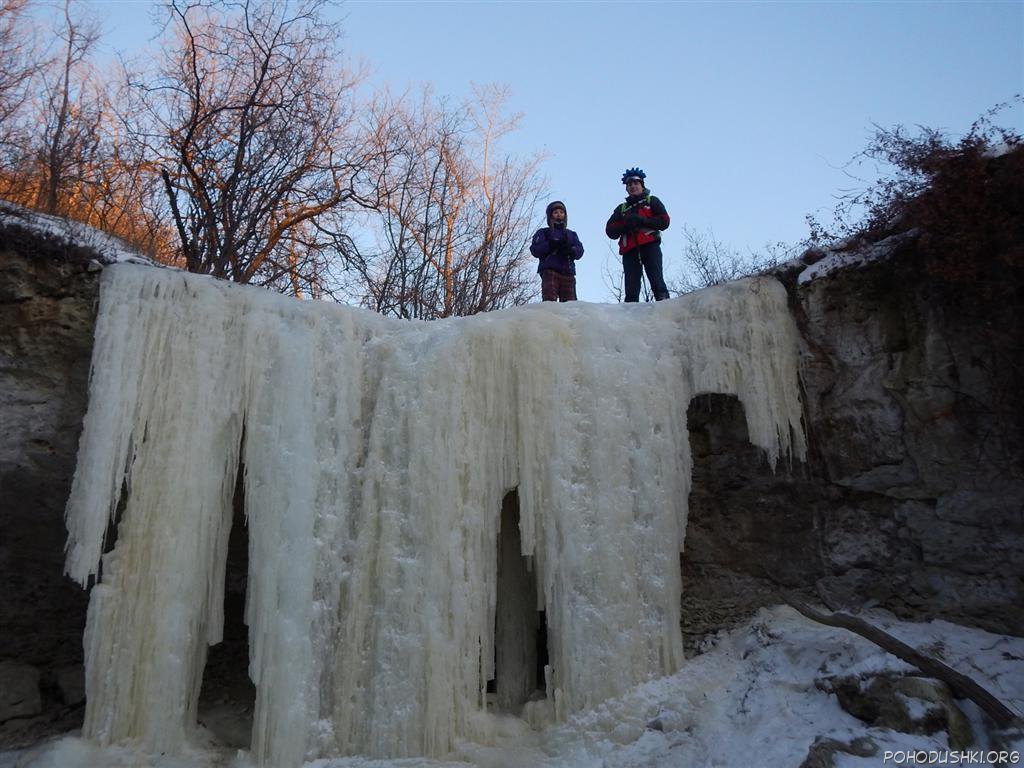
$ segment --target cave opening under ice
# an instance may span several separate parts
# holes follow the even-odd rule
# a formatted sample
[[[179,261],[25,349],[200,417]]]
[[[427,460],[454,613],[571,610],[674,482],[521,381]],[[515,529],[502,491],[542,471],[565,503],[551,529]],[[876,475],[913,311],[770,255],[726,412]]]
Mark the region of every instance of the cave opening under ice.
[[[314,757],[355,754],[383,757],[447,754],[457,738],[488,744],[495,724],[487,703],[536,723],[562,719],[682,665],[679,555],[684,544],[691,463],[685,412],[693,395],[712,392],[734,395],[743,404],[751,440],[770,461],[804,455],[797,377],[797,336],[782,287],[771,278],[740,281],[653,305],[544,304],[431,323],[390,320],[359,309],[290,299],[201,277],[126,264],[104,270],[90,382],[90,398],[67,515],[67,572],[84,585],[95,577],[87,619],[85,736],[105,744],[131,739],[154,752],[180,751],[194,722],[208,649],[223,638],[226,564],[239,476],[249,532],[245,619],[255,704],[250,750],[260,766],[293,766]],[[125,493],[114,545],[103,548],[124,488]]]

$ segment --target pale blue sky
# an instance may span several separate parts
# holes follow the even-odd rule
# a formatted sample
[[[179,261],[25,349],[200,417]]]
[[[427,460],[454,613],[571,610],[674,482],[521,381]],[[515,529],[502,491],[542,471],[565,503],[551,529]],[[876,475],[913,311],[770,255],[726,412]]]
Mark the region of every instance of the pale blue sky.
[[[547,151],[544,167],[552,199],[562,199],[588,252],[578,266],[579,297],[600,302],[609,298],[601,273],[612,244],[604,235],[603,224],[624,193],[619,179],[625,167],[639,165],[647,171],[649,188],[664,201],[674,222],[663,238],[667,274],[679,268],[680,226],[713,232],[724,243],[743,251],[777,241],[796,242],[807,234],[804,215],[815,212],[827,219],[837,193],[854,184],[841,168],[869,141],[873,125],[924,125],[962,134],[983,111],[1024,91],[1024,2],[375,2],[352,0],[344,4],[346,53],[373,66],[373,81],[398,89],[429,81],[441,95],[467,96],[470,83],[505,82],[512,88],[512,108],[525,114],[519,131],[506,145],[515,152]],[[106,18],[110,46],[140,45],[150,35],[145,1],[91,0]],[[1024,109],[1006,113],[1002,121],[1024,133]]]

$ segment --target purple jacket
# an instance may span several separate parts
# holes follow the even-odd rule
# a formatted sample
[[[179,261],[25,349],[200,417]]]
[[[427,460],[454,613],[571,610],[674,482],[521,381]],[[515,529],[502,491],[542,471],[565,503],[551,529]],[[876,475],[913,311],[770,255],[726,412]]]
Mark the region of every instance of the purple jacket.
[[[575,260],[581,258],[584,252],[584,248],[575,231],[564,228],[547,227],[537,230],[533,237],[530,249],[531,254],[539,259],[538,274],[544,270],[551,269],[561,273],[575,275]]]

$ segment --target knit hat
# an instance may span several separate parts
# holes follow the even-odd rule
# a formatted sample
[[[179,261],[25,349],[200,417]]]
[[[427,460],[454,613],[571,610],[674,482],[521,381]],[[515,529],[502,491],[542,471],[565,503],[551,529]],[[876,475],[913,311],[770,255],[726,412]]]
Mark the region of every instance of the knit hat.
[[[566,221],[567,219],[567,211],[563,202],[556,200],[549,203],[545,210],[546,219],[549,227],[551,224],[551,216],[553,211],[560,208],[566,215]]]
[[[622,176],[621,181],[625,185],[630,179],[638,179],[643,183],[646,177],[645,171],[637,167],[626,169]]]

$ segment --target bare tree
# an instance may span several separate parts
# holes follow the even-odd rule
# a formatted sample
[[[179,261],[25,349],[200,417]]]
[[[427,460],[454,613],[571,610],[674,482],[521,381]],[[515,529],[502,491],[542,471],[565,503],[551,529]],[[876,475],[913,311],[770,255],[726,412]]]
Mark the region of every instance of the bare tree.
[[[100,124],[103,118],[104,98],[88,60],[89,53],[100,36],[96,21],[76,17],[72,12],[70,0],[66,0],[63,12],[63,27],[57,32],[62,44],[61,54],[42,75],[42,94],[36,109],[39,134],[33,140],[37,184],[35,208],[49,214],[68,213],[70,198],[92,182],[90,177],[100,165]]]
[[[21,169],[26,160],[23,148],[27,134],[26,106],[32,90],[31,84],[45,62],[34,37],[33,27],[27,17],[28,0],[0,0],[0,194],[7,196],[17,187],[18,178],[25,175]]]
[[[130,78],[131,105],[128,120],[133,134],[143,145],[147,164],[159,170],[186,269],[240,282],[268,285],[291,293],[321,295],[332,291],[331,266],[336,259],[351,261],[357,258],[342,222],[350,206],[373,206],[375,185],[371,179],[374,145],[358,134],[352,92],[358,76],[337,66],[339,29],[322,18],[323,0],[271,3],[250,0],[216,3],[171,1],[168,39],[155,70]]]
[[[540,154],[520,162],[508,155],[495,159],[498,153],[500,140],[517,128],[522,113],[505,116],[504,109],[511,92],[505,84],[473,85],[474,99],[469,112],[475,130],[471,136],[476,146],[476,174],[473,181],[479,192],[477,199],[482,217],[477,253],[468,260],[476,267],[476,280],[468,281],[473,290],[466,298],[466,307],[477,313],[504,305],[525,303],[528,299],[518,263],[523,250],[523,235],[529,235],[529,217],[536,204],[541,190],[538,175]]]
[[[100,142],[98,155],[89,175],[87,185],[78,187],[66,206],[66,215],[120,237],[142,253],[168,263],[179,264],[175,235],[168,217],[161,179],[147,163],[139,145],[134,141],[117,115],[120,99],[116,92],[106,96],[101,122],[98,127]]]
[[[33,38],[27,32],[30,28],[26,15],[29,0],[0,0],[0,124],[6,124],[22,105],[27,97],[28,83],[40,66]]]
[[[507,91],[499,86],[475,87],[473,101],[455,106],[423,88],[415,104],[409,97],[381,103],[380,109],[389,115],[396,134],[389,138],[396,150],[380,177],[379,249],[363,264],[360,302],[380,312],[400,317],[427,319],[470,314],[527,302],[530,297],[532,279],[526,269],[530,220],[540,195],[539,156],[523,160],[498,152],[501,138],[514,129],[519,116],[504,116]]]
[[[679,273],[667,281],[670,291],[677,295],[753,275],[771,268],[776,265],[785,249],[783,244],[767,246],[763,254],[751,253],[745,255],[723,244],[710,230],[705,234],[684,225],[682,229],[684,244],[682,256],[683,268]]]
[[[0,175],[0,195],[23,206],[75,219],[119,236],[150,256],[166,250],[166,231],[152,207],[153,187],[114,116],[110,80],[97,72],[90,58],[99,36],[98,25],[68,0],[54,20],[51,38],[57,42],[55,55],[42,57],[37,48],[24,42],[37,27],[22,16],[24,4],[0,0],[0,57],[7,63],[3,81],[9,85],[11,67],[18,65],[23,78],[30,71],[31,93],[20,94],[16,109],[4,126],[14,123],[13,130],[4,132],[9,141],[2,147],[3,165]],[[10,108],[10,88],[0,100]],[[12,42],[15,21],[20,22],[19,32]]]
[[[622,303],[624,299],[624,274],[622,262],[622,257],[618,252],[617,243],[605,241],[606,252],[602,266],[602,281],[614,301]],[[654,298],[646,277],[641,275],[641,292],[639,298],[641,302],[650,302]]]

